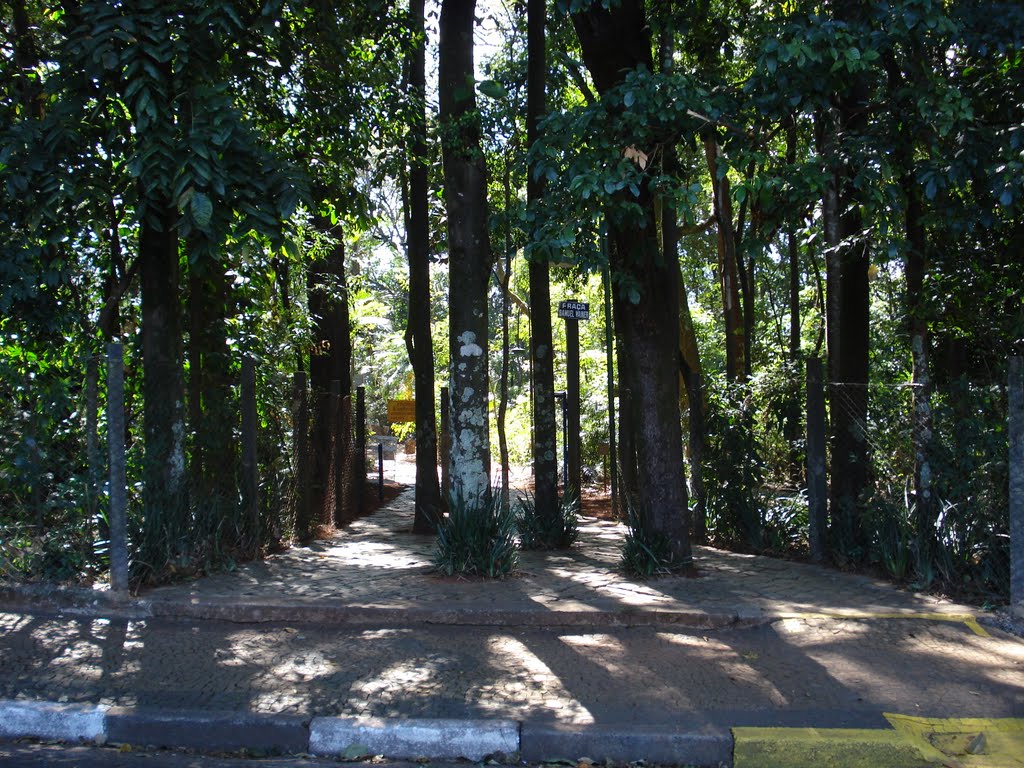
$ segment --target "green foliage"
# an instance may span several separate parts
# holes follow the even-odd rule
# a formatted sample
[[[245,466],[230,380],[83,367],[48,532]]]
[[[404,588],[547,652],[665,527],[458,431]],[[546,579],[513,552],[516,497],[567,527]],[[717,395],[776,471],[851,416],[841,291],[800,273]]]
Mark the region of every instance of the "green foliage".
[[[869,441],[873,444],[876,481],[865,502],[867,522],[871,533],[871,560],[881,565],[894,579],[953,594],[990,600],[1006,594],[1009,588],[1008,505],[1008,450],[1006,393],[1002,386],[986,387],[972,386],[961,380],[933,393],[933,435],[930,465],[939,512],[932,528],[920,530],[916,502],[912,494],[914,462],[910,441],[912,410],[899,402],[906,399],[904,388],[876,387],[872,394],[873,409],[886,415],[869,428]]]
[[[500,492],[493,492],[489,501],[477,499],[471,502],[455,499],[450,500],[448,514],[438,526],[434,567],[446,576],[500,578],[510,575],[518,566],[518,551],[516,545],[516,522],[513,510],[502,508]]]
[[[710,529],[714,544],[757,550],[765,546],[763,484],[765,467],[754,426],[755,415],[749,387],[744,384],[713,383],[708,387],[707,416],[708,439],[705,450],[705,479]]]
[[[574,544],[578,536],[579,497],[577,493],[571,492],[560,499],[558,507],[552,513],[544,514],[537,510],[533,497],[529,494],[519,497],[516,503],[515,518],[519,536],[520,546],[525,549],[534,550],[567,549]]]
[[[634,500],[627,498],[627,523],[628,529],[623,542],[620,565],[626,575],[634,578],[645,579],[671,575],[692,568],[692,560],[680,561],[673,556],[671,544],[667,537],[660,533],[650,531],[644,523],[642,511],[638,510]]]

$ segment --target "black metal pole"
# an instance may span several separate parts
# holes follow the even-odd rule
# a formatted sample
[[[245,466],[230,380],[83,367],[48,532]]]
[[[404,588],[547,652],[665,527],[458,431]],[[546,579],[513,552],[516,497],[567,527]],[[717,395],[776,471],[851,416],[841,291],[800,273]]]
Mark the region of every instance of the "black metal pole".
[[[378,490],[379,500],[383,502],[384,496],[384,471],[383,467],[384,453],[383,443],[382,442],[377,445],[378,459]]]

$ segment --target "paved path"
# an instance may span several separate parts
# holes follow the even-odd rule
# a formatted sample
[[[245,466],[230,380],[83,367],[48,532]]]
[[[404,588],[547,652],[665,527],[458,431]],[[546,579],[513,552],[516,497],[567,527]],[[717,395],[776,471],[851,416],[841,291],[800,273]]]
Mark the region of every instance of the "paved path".
[[[370,517],[359,520],[329,539],[204,579],[150,590],[143,597],[159,603],[233,603],[251,605],[395,609],[463,613],[462,620],[473,612],[519,613],[523,622],[556,624],[570,614],[591,613],[594,624],[611,618],[639,621],[642,611],[684,615],[696,621],[705,616],[717,625],[732,619],[758,619],[808,613],[972,615],[974,609],[941,599],[895,589],[886,582],[817,566],[702,547],[694,548],[699,578],[672,577],[640,582],[625,578],[617,569],[624,526],[591,518],[581,521],[579,544],[568,552],[523,552],[517,575],[502,581],[483,581],[445,578],[431,573],[434,537],[412,534],[412,491],[408,491]]]
[[[68,596],[47,606],[0,604],[0,699],[127,707],[314,717],[503,719],[556,728],[625,728],[634,735],[650,728],[699,734],[710,728],[775,725],[883,727],[882,712],[931,717],[1024,718],[1024,641],[975,623],[970,607],[898,590],[876,580],[809,565],[697,547],[698,577],[631,582],[616,571],[622,526],[596,520],[583,521],[579,546],[565,553],[524,553],[518,575],[498,582],[440,578],[429,571],[434,539],[411,534],[411,492],[325,541],[198,581],[151,590],[123,609]]]

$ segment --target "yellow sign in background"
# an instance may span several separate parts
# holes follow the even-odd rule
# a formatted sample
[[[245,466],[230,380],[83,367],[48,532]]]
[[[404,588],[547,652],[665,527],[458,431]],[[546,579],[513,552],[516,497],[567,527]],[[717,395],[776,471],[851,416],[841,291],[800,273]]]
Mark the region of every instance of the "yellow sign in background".
[[[388,400],[387,416],[389,423],[394,423],[415,422],[415,399],[403,399],[401,400]]]

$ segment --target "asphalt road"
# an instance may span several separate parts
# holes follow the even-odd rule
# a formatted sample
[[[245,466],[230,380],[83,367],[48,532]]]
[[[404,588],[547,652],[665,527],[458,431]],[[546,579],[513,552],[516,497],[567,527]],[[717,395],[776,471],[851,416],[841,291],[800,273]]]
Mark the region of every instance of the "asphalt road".
[[[336,768],[343,764],[336,760],[309,758],[257,758],[219,757],[162,750],[138,750],[122,751],[116,747],[95,747],[25,742],[0,742],[0,766],[5,768],[191,768]],[[357,764],[371,768],[421,768],[420,764],[397,761],[374,761]],[[430,763],[428,768],[467,768],[471,763]]]

